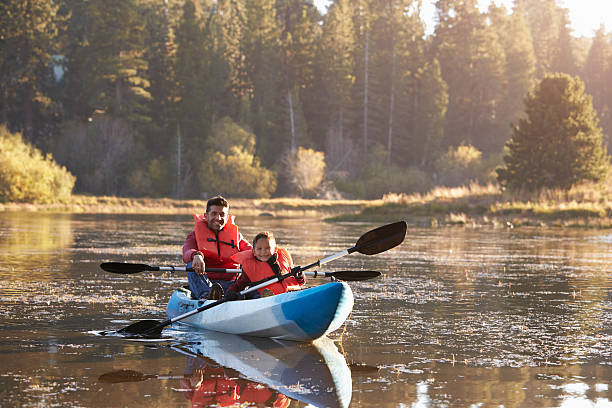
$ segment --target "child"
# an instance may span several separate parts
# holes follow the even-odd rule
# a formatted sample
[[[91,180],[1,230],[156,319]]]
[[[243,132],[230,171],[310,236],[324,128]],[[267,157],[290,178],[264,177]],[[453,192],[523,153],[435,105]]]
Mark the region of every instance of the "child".
[[[233,261],[241,264],[243,271],[239,279],[230,286],[226,292],[224,299],[229,300],[237,300],[241,298],[238,292],[242,291],[246,286],[253,286],[265,280],[291,272],[293,264],[290,254],[283,248],[276,247],[276,242],[274,236],[271,232],[262,232],[257,234],[253,241],[253,249],[236,253],[232,257]],[[248,298],[254,298],[279,294],[292,290],[299,290],[301,285],[305,284],[305,276],[300,272],[279,282],[273,283],[263,288],[258,289],[255,296],[248,296]]]

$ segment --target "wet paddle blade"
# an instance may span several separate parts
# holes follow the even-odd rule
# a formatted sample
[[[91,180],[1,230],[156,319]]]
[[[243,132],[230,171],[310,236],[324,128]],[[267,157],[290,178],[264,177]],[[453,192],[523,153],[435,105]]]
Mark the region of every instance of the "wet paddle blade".
[[[366,233],[358,240],[354,248],[359,252],[366,255],[374,255],[391,249],[403,242],[407,229],[407,225],[405,221],[401,221],[377,228]]]
[[[142,373],[134,370],[123,369],[102,374],[98,377],[98,381],[104,383],[113,383],[134,382],[138,382],[146,380],[150,378],[154,378],[156,376],[146,375]]]
[[[108,262],[100,264],[101,269],[108,272],[120,274],[133,274],[142,272],[146,271],[155,270],[148,265],[144,264],[121,263],[117,262]]]
[[[337,271],[333,272],[326,273],[326,276],[330,275],[339,280],[346,281],[359,281],[371,279],[378,277],[382,274],[377,271]]]
[[[155,337],[161,335],[162,327],[157,327],[162,323],[156,320],[143,320],[125,327],[117,331],[118,334],[127,335],[145,335],[149,337]]]

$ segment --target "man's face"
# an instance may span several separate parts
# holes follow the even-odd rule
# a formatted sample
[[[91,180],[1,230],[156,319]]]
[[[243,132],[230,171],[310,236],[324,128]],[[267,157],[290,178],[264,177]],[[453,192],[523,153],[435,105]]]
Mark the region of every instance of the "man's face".
[[[209,209],[205,214],[208,226],[212,230],[217,232],[221,230],[227,222],[228,218],[228,208],[220,206],[212,205]]]

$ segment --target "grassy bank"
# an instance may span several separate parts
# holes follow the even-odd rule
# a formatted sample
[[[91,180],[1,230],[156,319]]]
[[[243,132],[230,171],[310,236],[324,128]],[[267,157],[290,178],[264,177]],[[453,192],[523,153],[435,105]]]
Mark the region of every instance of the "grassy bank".
[[[200,213],[205,210],[206,200],[181,200],[166,198],[132,198],[105,196],[74,195],[71,199],[63,203],[45,204],[0,203],[0,211],[27,211],[77,213],[132,213],[185,214]],[[330,200],[287,198],[277,198],[273,199],[230,199],[231,213],[235,215],[252,216],[266,214],[275,216],[298,217],[304,216],[311,217],[326,217],[348,213],[357,213],[368,205],[383,201],[351,200]]]
[[[547,191],[536,194],[509,195],[494,185],[481,186],[475,184],[453,188],[436,188],[425,194],[389,194],[379,200],[330,200],[287,198],[263,199],[231,199],[231,212],[238,216],[249,216],[268,215],[284,217],[309,217],[324,218],[330,221],[371,221],[381,222],[405,220],[411,225],[430,226],[451,225],[516,227],[528,225],[574,227],[612,228],[612,187],[609,183],[602,186],[581,186],[568,191]],[[0,211],[24,211],[90,213],[134,213],[187,214],[203,212],[206,204],[205,200],[187,200],[139,198],[101,197],[75,195],[68,202],[55,204],[0,204]]]
[[[510,228],[529,225],[548,226],[612,228],[612,190],[609,185],[599,186],[581,186],[568,191],[550,190],[537,193],[511,195],[500,190],[498,186],[493,185],[483,186],[474,184],[455,188],[436,188],[425,194],[391,194],[386,196],[378,203],[374,203],[366,207],[358,213],[347,214],[331,217],[331,221],[377,220],[381,221],[403,219],[410,224],[426,226],[451,225],[484,225],[501,226]]]

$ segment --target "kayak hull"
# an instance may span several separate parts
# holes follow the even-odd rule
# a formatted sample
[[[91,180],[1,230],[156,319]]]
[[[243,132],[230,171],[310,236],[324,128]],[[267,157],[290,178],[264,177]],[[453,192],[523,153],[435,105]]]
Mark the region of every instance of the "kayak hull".
[[[181,320],[180,322],[193,327],[227,333],[299,341],[312,341],[339,328],[350,314],[354,301],[352,291],[345,282],[332,282],[326,284],[302,290],[258,299],[226,302],[214,307]],[[174,292],[167,306],[167,314],[170,319],[183,314],[206,304],[215,302],[191,299],[189,290],[179,289]]]

